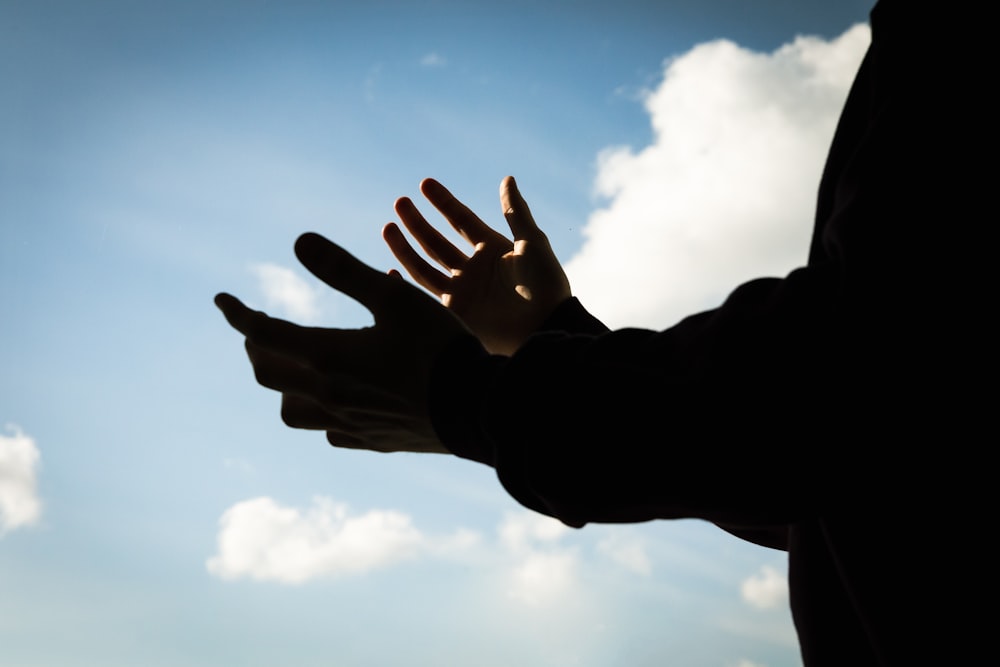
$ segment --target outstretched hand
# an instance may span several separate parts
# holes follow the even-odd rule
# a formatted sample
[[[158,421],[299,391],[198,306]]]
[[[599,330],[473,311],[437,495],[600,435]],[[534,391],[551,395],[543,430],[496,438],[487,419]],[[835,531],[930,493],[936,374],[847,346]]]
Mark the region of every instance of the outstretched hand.
[[[428,256],[448,272],[444,274],[422,258],[410,245],[397,225],[391,223],[384,228],[383,237],[394,255],[417,283],[439,297],[479,339],[486,349],[495,354],[511,354],[537,329],[559,304],[571,295],[569,283],[545,235],[536,224],[512,176],[502,181],[500,192],[502,210],[513,236],[513,241],[490,227],[439,183],[428,178],[421,183],[421,192],[461,236],[474,247],[469,257],[427,222],[409,198],[398,199],[394,207],[403,224]]]
[[[431,425],[427,407],[430,370],[436,354],[451,341],[470,333],[452,313],[406,281],[370,268],[339,247],[317,234],[305,234],[296,241],[295,252],[304,266],[331,287],[350,296],[368,308],[374,316],[374,326],[355,330],[304,327],[251,310],[230,294],[218,294],[215,301],[231,325],[246,337],[246,346],[258,383],[283,393],[282,417],[289,426],[325,430],[332,445],[383,451],[445,452]]]

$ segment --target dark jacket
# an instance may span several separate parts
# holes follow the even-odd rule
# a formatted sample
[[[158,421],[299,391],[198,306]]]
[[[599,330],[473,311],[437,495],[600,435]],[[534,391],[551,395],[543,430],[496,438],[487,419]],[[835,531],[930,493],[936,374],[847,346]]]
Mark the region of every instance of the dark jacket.
[[[719,308],[690,317],[663,332],[631,329],[610,332],[572,299],[560,306],[543,329],[510,358],[488,356],[471,337],[453,345],[436,361],[431,398],[432,419],[442,440],[455,454],[494,466],[504,487],[523,505],[573,525],[678,518],[703,518],[751,541],[787,550],[792,611],[806,665],[913,665],[960,652],[969,644],[946,629],[942,607],[956,620],[966,614],[967,591],[950,591],[932,580],[943,569],[961,581],[971,567],[960,549],[940,538],[985,504],[977,478],[987,403],[970,382],[993,343],[982,317],[991,272],[984,233],[980,165],[969,160],[969,146],[985,140],[984,128],[966,106],[976,97],[955,74],[964,67],[955,19],[926,3],[882,1],[871,13],[873,40],[844,107],[820,186],[809,264],[782,278],[759,279],[738,287]]]

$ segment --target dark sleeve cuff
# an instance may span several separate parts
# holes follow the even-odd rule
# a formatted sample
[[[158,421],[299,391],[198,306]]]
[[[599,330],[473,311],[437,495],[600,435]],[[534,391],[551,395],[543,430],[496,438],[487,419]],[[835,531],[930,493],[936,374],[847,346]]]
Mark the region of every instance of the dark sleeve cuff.
[[[538,328],[538,332],[558,331],[576,334],[600,335],[611,331],[605,325],[587,311],[576,297],[570,297],[561,303]]]
[[[495,466],[496,456],[494,445],[482,427],[486,421],[483,413],[489,390],[498,371],[508,361],[507,357],[489,354],[473,335],[460,338],[446,347],[436,358],[431,376],[429,410],[433,428],[444,446],[457,456]],[[585,309],[577,298],[571,297],[562,302],[539,327],[538,332],[565,332],[575,334],[598,335],[609,332],[608,328]]]
[[[429,404],[430,417],[437,436],[448,450],[460,457],[495,466],[495,449],[482,427],[483,419],[481,413],[492,378],[508,358],[487,353],[476,338],[470,335],[461,338],[447,346],[436,358],[431,374]]]

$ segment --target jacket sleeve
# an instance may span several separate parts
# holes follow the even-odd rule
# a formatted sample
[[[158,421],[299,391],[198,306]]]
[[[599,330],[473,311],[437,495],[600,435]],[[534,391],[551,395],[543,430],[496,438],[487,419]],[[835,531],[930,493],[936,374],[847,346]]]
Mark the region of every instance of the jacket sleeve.
[[[800,271],[783,280],[758,280],[739,288],[720,309],[696,315],[663,332],[630,329],[594,335],[551,330],[535,335],[511,358],[490,356],[471,338],[452,345],[437,361],[432,381],[431,417],[442,440],[455,454],[494,466],[505,488],[522,504],[576,526],[593,521],[611,522],[686,517],[747,525],[784,523],[792,511],[807,511],[817,486],[786,474],[811,458],[800,429],[823,402],[806,376],[816,372],[816,357],[806,348],[835,337],[831,277],[816,269]]]
[[[959,19],[943,17],[917,3],[881,2],[872,12],[873,41],[844,108],[820,186],[816,223],[808,264],[782,278],[757,279],[736,288],[719,308],[691,316],[665,331],[557,326],[533,336],[510,358],[489,356],[472,337],[453,344],[436,360],[431,382],[430,415],[442,442],[456,454],[494,466],[503,485],[522,504],[573,525],[666,518],[701,518],[739,529],[788,523],[884,495],[887,478],[916,492],[937,475],[935,459],[915,454],[914,440],[954,442],[976,399],[964,375],[982,362],[985,304],[992,303],[991,245],[982,241],[982,217],[991,189],[979,187],[984,170],[964,157],[983,124],[972,119],[986,88],[963,86],[964,51],[926,49],[926,30],[944,21],[944,32],[956,35]]]
[[[539,328],[537,332],[562,332],[574,334],[599,335],[610,332],[609,328],[585,309],[576,297],[571,297],[558,306]]]

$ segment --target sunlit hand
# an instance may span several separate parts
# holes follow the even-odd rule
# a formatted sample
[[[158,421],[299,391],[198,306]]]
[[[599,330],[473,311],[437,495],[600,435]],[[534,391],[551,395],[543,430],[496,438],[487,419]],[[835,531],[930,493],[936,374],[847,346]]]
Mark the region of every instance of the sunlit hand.
[[[295,251],[302,264],[325,283],[364,304],[374,315],[374,326],[355,330],[302,327],[248,308],[232,295],[218,294],[216,303],[232,326],[246,336],[246,346],[258,383],[283,393],[282,417],[289,426],[325,430],[332,445],[385,451],[447,452],[436,437],[428,412],[428,388],[430,371],[435,355],[452,340],[470,333],[453,314],[405,280],[372,269],[318,234],[305,234],[296,241]]]
[[[571,295],[569,283],[545,235],[537,226],[512,177],[502,181],[500,192],[502,210],[513,236],[513,241],[491,228],[436,181],[427,178],[421,184],[422,193],[464,239],[474,246],[471,256],[467,256],[427,222],[410,199],[401,197],[394,207],[404,225],[427,255],[447,271],[443,273],[419,256],[407,241],[398,226],[391,223],[384,228],[383,236],[394,255],[417,283],[436,295],[452,310],[492,353],[510,355],[537,329],[559,304]]]

